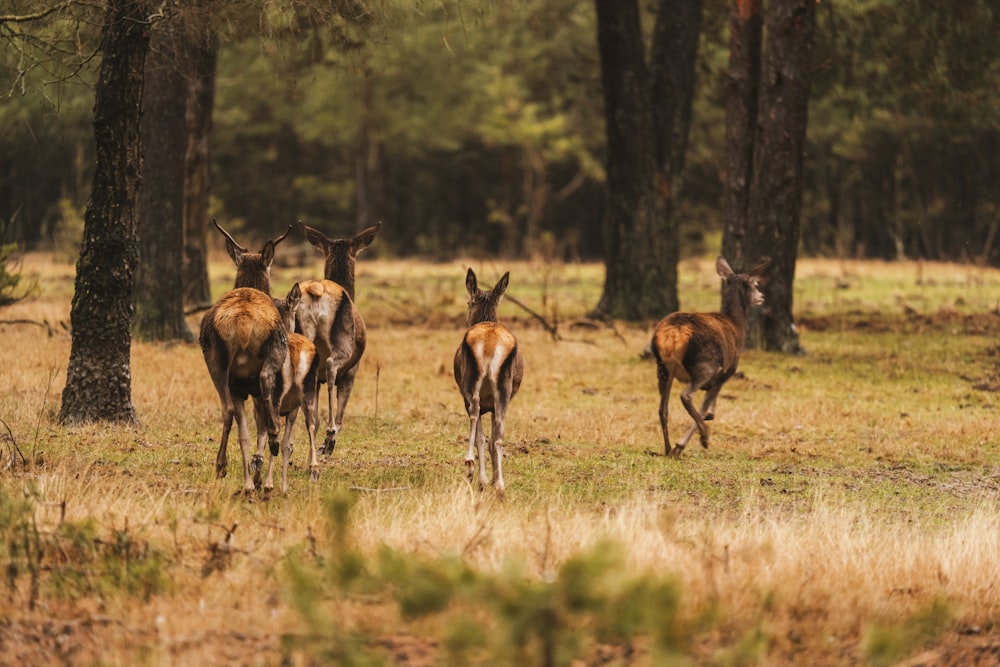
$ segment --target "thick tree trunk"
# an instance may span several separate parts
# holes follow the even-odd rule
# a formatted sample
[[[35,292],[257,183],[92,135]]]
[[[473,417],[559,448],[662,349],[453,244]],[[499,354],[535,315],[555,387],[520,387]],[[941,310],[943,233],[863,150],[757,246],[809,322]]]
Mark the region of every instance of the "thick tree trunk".
[[[657,12],[652,39],[650,72],[652,83],[652,107],[657,163],[668,201],[676,201],[680,198],[696,80],[696,65],[702,13],[702,0],[661,0]]]
[[[72,343],[60,413],[60,422],[71,423],[96,420],[135,423],[137,419],[131,396],[130,356],[134,277],[138,256],[136,237],[136,207],[141,162],[140,115],[149,26],[146,19],[153,13],[150,3],[125,0],[109,0],[103,29],[102,60],[95,95],[94,118],[96,161],[91,197],[85,215],[84,236],[76,270],[75,290],[71,309]]]
[[[659,192],[649,84],[646,68],[637,0],[597,0],[598,36],[605,106],[607,145],[607,205],[604,224],[606,277],[602,296],[592,316],[638,321],[658,318],[677,310],[676,277],[676,244],[671,237],[663,200]]]
[[[762,0],[730,0],[728,83],[725,112],[725,145],[726,173],[724,185],[722,253],[737,272],[744,272],[754,263],[756,258],[746,258],[744,245],[747,232],[751,186],[753,177],[753,160],[760,80],[763,15]]]
[[[184,245],[183,222],[186,144],[177,138],[186,136],[186,101],[187,85],[181,60],[183,56],[182,31],[174,20],[159,24],[152,32],[150,51],[146,64],[141,135],[143,150],[142,179],[138,209],[138,233],[140,261],[136,277],[136,304],[134,332],[138,337],[150,340],[194,340],[184,318],[183,265]]]
[[[208,248],[206,235],[211,187],[210,174],[210,145],[217,59],[216,35],[196,33],[187,43],[189,49],[185,62],[188,68],[187,81],[187,137],[184,214],[184,252],[183,265],[184,305],[196,308],[211,306],[212,300],[207,265]]]
[[[804,156],[811,71],[810,63],[816,17],[815,0],[771,0],[767,16],[760,132],[756,153],[748,232],[745,242],[745,260],[752,263],[764,256],[770,256],[772,260],[765,291],[765,307],[751,312],[748,340],[752,346],[789,353],[802,352],[792,316],[793,286],[800,231]]]

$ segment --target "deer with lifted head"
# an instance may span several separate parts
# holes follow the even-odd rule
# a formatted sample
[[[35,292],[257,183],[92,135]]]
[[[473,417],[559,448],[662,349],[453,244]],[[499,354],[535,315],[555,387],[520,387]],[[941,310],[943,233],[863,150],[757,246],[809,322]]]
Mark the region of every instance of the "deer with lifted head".
[[[199,340],[207,367],[220,397],[222,412],[222,432],[216,460],[216,477],[225,477],[228,470],[227,445],[232,423],[236,421],[243,465],[244,493],[251,494],[255,488],[255,475],[258,479],[263,458],[257,457],[251,462],[249,452],[249,431],[245,411],[245,400],[250,395],[261,403],[261,416],[273,451],[278,449],[277,409],[274,398],[276,382],[288,351],[287,335],[278,310],[270,297],[269,268],[274,256],[274,247],[286,237],[290,229],[277,239],[267,241],[260,253],[251,253],[241,246],[213,220],[214,224],[227,239],[227,249],[237,268],[236,287],[223,295],[204,316],[201,323]]]
[[[736,274],[721,255],[716,259],[716,271],[723,281],[721,313],[674,313],[661,320],[655,327],[651,346],[656,363],[660,397],[659,413],[666,456],[679,457],[696,429],[703,447],[708,448],[709,434],[705,422],[714,419],[715,403],[722,386],[736,371],[740,354],[745,342],[747,317],[751,307],[763,305],[764,297],[760,288],[771,259],[765,259],[747,273]],[[681,394],[681,402],[695,422],[672,450],[668,434],[668,401],[674,378],[687,383]],[[695,408],[692,397],[698,389],[706,392],[700,413]]]
[[[317,385],[318,361],[315,345],[306,337],[293,331],[296,311],[301,302],[302,294],[297,282],[291,289],[286,298],[273,300],[288,336],[288,353],[277,377],[275,385],[276,404],[279,415],[285,418],[284,432],[280,444],[282,457],[281,484],[282,494],[287,494],[287,472],[292,449],[291,437],[297,414],[300,408],[305,416],[310,451],[309,464],[312,482],[318,481],[319,471],[315,438],[318,423],[317,406]],[[266,422],[264,401],[254,399],[254,403],[258,432],[257,460],[263,457],[265,432],[260,426]],[[272,443],[263,490],[266,497],[273,491],[273,472],[275,459],[278,454]]]
[[[333,453],[360,362],[366,346],[366,326],[354,302],[355,265],[357,255],[370,245],[381,228],[381,223],[365,229],[351,239],[331,239],[321,232],[300,222],[307,239],[325,254],[324,280],[301,281],[302,301],[296,313],[296,329],[315,344],[319,361],[319,382],[327,384],[329,414],[325,439],[319,453],[326,455]],[[336,410],[333,402],[336,391]]]
[[[509,273],[505,273],[491,291],[483,291],[478,288],[476,275],[471,268],[467,271],[466,286],[469,295],[468,308],[468,328],[454,358],[454,377],[463,397],[470,424],[469,445],[465,461],[467,479],[471,482],[474,477],[475,452],[478,456],[480,489],[485,488],[487,482],[485,462],[485,440],[481,416],[493,412],[489,449],[492,465],[492,484],[502,498],[504,491],[502,468],[504,421],[509,403],[518,390],[523,379],[523,360],[514,335],[507,327],[497,321],[498,306],[508,286]]]

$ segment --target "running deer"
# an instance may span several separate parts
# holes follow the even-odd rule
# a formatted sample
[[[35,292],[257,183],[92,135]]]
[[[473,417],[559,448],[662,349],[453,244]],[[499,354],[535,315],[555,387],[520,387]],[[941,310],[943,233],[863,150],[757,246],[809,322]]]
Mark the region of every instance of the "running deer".
[[[288,351],[287,335],[278,310],[269,295],[269,268],[274,255],[274,247],[286,237],[290,229],[277,239],[267,241],[260,253],[250,253],[240,245],[213,219],[215,226],[227,238],[227,249],[237,268],[236,287],[223,295],[204,316],[201,323],[199,339],[206,365],[220,398],[222,413],[222,431],[216,461],[216,478],[226,477],[228,470],[227,446],[232,424],[236,421],[244,474],[244,493],[251,494],[255,488],[254,476],[259,476],[262,458],[249,459],[249,431],[245,411],[245,400],[249,395],[262,403],[261,418],[273,451],[278,445],[277,408],[274,398],[275,386]]]
[[[370,245],[381,228],[381,223],[365,229],[351,239],[331,239],[319,231],[300,222],[303,231],[310,243],[325,254],[324,279],[300,282],[303,299],[296,313],[296,329],[315,344],[319,361],[318,383],[327,385],[329,415],[324,442],[320,449],[321,455],[332,455],[342,426],[347,403],[352,392],[356,374],[366,346],[366,326],[354,302],[355,263],[357,255]],[[336,391],[336,406],[334,410],[334,395]]]
[[[721,312],[705,313],[674,313],[661,320],[655,327],[651,345],[656,364],[660,398],[659,414],[664,443],[664,455],[679,457],[696,429],[703,447],[708,448],[709,436],[706,421],[714,419],[715,403],[721,388],[736,371],[740,353],[744,346],[748,314],[751,307],[763,305],[764,297],[760,288],[771,259],[764,259],[747,273],[736,274],[724,258],[720,255],[716,261],[716,271],[723,281],[721,293]],[[695,422],[672,449],[668,435],[668,403],[672,383],[675,378],[687,384],[681,393],[681,403]],[[697,390],[706,391],[700,413],[695,409],[692,398]]]
[[[318,422],[317,413],[317,384],[318,362],[315,345],[306,337],[294,332],[295,313],[301,302],[302,294],[297,282],[291,289],[286,298],[273,300],[288,335],[288,353],[277,379],[275,391],[278,414],[285,418],[284,431],[280,444],[282,457],[281,484],[282,494],[287,494],[287,474],[292,448],[291,437],[297,414],[300,407],[305,417],[310,449],[309,466],[312,481],[318,481],[319,473],[315,439]],[[264,422],[263,401],[255,401],[255,415],[258,427],[257,457],[263,457],[265,433],[260,427]],[[266,497],[273,491],[273,472],[275,460],[278,454],[272,443],[263,490]]]
[[[454,377],[463,397],[470,424],[469,445],[465,460],[466,476],[470,483],[474,477],[475,452],[478,456],[480,490],[486,487],[485,442],[481,416],[493,412],[489,448],[492,465],[492,484],[502,498],[504,493],[502,468],[504,421],[509,403],[519,389],[523,376],[523,361],[514,334],[505,326],[497,321],[498,306],[508,286],[509,273],[504,274],[491,291],[479,290],[475,272],[470,268],[467,273],[466,286],[469,295],[468,308],[468,328],[454,358]]]

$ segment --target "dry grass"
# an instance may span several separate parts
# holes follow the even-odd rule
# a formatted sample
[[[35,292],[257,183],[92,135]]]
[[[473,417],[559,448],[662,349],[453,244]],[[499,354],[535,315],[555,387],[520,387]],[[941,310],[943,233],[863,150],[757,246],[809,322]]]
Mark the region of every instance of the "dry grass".
[[[55,334],[33,325],[0,325],[0,414],[30,465],[1,473],[0,489],[13,497],[34,494],[33,518],[44,535],[66,523],[93,520],[102,539],[127,536],[165,555],[170,588],[148,598],[113,590],[68,599],[44,590],[31,610],[25,576],[17,578],[0,621],[0,647],[13,663],[273,664],[283,659],[311,664],[318,656],[282,648],[282,636],[304,632],[303,619],[293,611],[283,567],[290,552],[324,551],[331,540],[325,500],[333,489],[355,487],[358,498],[350,524],[358,550],[372,556],[383,546],[422,560],[456,555],[481,572],[498,572],[518,561],[530,578],[550,582],[568,560],[609,540],[624,546],[628,571],[677,579],[690,632],[685,658],[697,664],[854,664],[902,657],[928,643],[932,663],[1000,653],[1000,453],[996,427],[1000,273],[979,267],[802,260],[795,294],[808,356],[792,358],[750,351],[721,397],[708,451],[692,445],[679,463],[648,454],[661,451],[653,367],[639,356],[652,328],[618,325],[614,329],[572,326],[600,294],[600,266],[523,263],[473,265],[486,282],[510,268],[512,295],[561,325],[558,343],[512,303],[501,306],[501,317],[513,324],[525,353],[526,379],[508,418],[507,498],[503,504],[470,489],[461,478],[465,421],[450,367],[464,318],[464,265],[372,260],[358,265],[359,305],[370,325],[369,342],[338,450],[315,486],[302,466],[303,435],[299,432],[289,497],[247,504],[237,497],[238,481],[213,479],[219,407],[196,345],[133,345],[133,395],[143,426],[136,430],[91,426],[64,430],[55,423],[70,341],[57,322],[68,321],[73,269],[32,255],[24,269],[39,276],[39,296],[0,312],[0,319],[48,320]],[[328,594],[337,623],[361,629],[391,664],[435,664],[445,619],[401,623],[390,598]],[[718,286],[708,260],[688,260],[680,266],[682,306],[692,309],[715,308]],[[632,655],[581,648],[583,662],[647,663],[645,652]],[[275,292],[319,267],[275,271]],[[675,439],[686,425],[675,390],[670,423]],[[213,265],[217,294],[232,282],[229,265]],[[932,618],[930,631],[914,634],[913,618]]]

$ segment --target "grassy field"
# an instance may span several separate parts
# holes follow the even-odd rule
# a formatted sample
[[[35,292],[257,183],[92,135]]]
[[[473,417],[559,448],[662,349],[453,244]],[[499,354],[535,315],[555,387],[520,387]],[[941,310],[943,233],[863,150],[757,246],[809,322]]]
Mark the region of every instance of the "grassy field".
[[[794,293],[804,357],[745,352],[740,373],[722,391],[707,451],[693,441],[680,461],[662,458],[654,364],[641,356],[653,323],[595,327],[582,316],[598,300],[603,272],[599,265],[471,262],[484,285],[511,270],[510,295],[558,325],[559,341],[516,304],[505,300],[499,315],[517,332],[526,364],[525,380],[507,418],[506,500],[470,489],[462,474],[467,422],[450,366],[465,325],[464,261],[442,264],[384,260],[359,262],[357,302],[369,325],[369,342],[336,452],[313,485],[305,468],[305,435],[300,418],[288,497],[245,503],[238,478],[214,479],[214,458],[220,431],[218,401],[196,344],[133,344],[132,391],[142,428],[61,427],[55,422],[68,360],[73,267],[31,254],[22,269],[38,283],[36,297],[0,311],[0,319],[48,323],[0,324],[0,453],[0,526],[7,601],[0,613],[0,664],[97,664],[698,665],[996,664],[1000,654],[1000,271],[945,264],[801,260]],[[718,306],[718,283],[710,258],[685,260],[679,268],[681,305],[686,310],[711,310]],[[272,281],[276,295],[322,269],[315,266],[275,268]],[[216,296],[231,286],[234,272],[221,255],[211,268]],[[674,391],[670,433],[676,439],[689,424]]]

